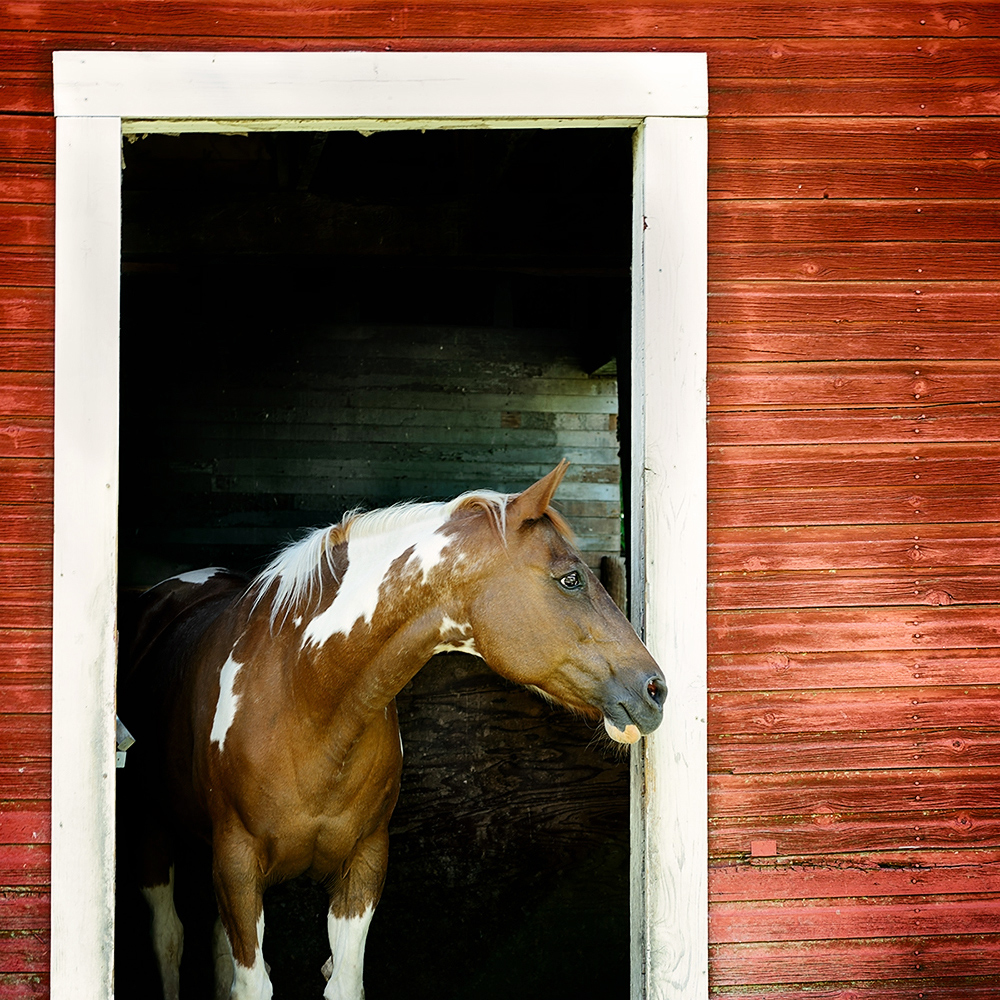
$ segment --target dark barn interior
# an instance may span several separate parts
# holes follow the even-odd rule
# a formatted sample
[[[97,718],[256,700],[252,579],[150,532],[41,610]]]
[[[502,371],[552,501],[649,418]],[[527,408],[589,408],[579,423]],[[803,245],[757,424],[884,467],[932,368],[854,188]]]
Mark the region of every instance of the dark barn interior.
[[[413,498],[442,499],[476,487],[519,491],[567,456],[573,464],[557,498],[591,564],[622,553],[622,464],[628,452],[628,364],[631,234],[631,132],[617,129],[148,135],[126,144],[123,180],[122,370],[120,559],[123,599],[173,573],[215,564],[251,573],[300,529],[337,521],[345,510]],[[394,818],[388,881],[367,941],[367,998],[497,998],[532,989],[567,998],[593,992],[625,998],[629,984],[627,763],[591,726],[503,682],[473,657],[455,653],[437,656],[398,697],[405,756],[402,792]],[[302,879],[267,894],[265,950],[278,1000],[320,995],[326,955],[325,892]],[[120,1000],[155,995],[156,972],[146,947],[143,903],[120,878],[115,994]],[[179,908],[198,897],[178,870]],[[127,861],[127,817],[119,817],[119,854]]]

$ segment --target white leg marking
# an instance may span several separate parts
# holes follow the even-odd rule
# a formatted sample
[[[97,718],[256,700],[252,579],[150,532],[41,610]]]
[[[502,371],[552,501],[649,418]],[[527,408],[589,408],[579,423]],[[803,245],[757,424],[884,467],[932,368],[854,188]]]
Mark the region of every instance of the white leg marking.
[[[213,935],[213,951],[215,975],[215,1000],[227,1000],[231,992],[235,974],[234,959],[229,939],[224,929],[221,918],[216,918]]]
[[[234,685],[237,674],[242,665],[231,654],[223,666],[220,675],[220,690],[210,736],[210,740],[219,744],[219,751],[222,752],[226,736],[234,720],[239,699],[239,695],[234,693]]]
[[[364,1000],[363,975],[364,949],[369,925],[374,911],[370,906],[362,915],[348,918],[338,918],[328,912],[328,931],[332,955],[332,972],[324,990],[324,1000]]]
[[[160,971],[165,1000],[176,1000],[179,996],[179,970],[183,948],[183,927],[174,906],[174,867],[170,866],[168,884],[159,886],[142,887],[141,891],[152,913],[152,929],[153,945]]]
[[[264,918],[262,912],[257,921],[257,944],[253,966],[247,968],[238,961],[234,962],[234,976],[230,1000],[271,1000],[273,990],[262,954],[262,944],[264,928]]]

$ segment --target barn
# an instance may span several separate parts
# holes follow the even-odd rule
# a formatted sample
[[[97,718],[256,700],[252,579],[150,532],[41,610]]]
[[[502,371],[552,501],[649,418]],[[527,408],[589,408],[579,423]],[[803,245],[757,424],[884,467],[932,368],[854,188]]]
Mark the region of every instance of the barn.
[[[349,508],[482,486],[517,491],[567,455],[574,463],[559,497],[593,566],[627,564],[630,615],[664,666],[670,688],[665,726],[624,761],[592,745],[590,728],[493,679],[461,654],[444,654],[400,697],[408,752],[390,879],[369,947],[368,996],[505,996],[522,989],[649,998],[988,998],[1000,990],[1000,587],[1000,338],[995,248],[1000,237],[1000,11],[994,3],[885,0],[831,5],[416,2],[142,4],[11,0],[0,14],[0,505],[0,998],[149,995],[148,968],[124,962],[143,917],[115,887],[115,857],[126,849],[128,817],[114,818],[114,676],[117,600],[171,572],[222,560],[250,570],[285,537]],[[310,895],[303,886],[272,904],[287,915],[286,963],[315,962],[297,920]]]

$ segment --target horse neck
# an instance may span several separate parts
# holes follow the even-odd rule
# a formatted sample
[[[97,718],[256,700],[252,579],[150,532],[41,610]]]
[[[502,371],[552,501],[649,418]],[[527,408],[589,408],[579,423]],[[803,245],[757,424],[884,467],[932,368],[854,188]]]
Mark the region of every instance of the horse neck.
[[[354,576],[350,559],[338,582],[332,569],[323,581],[324,592],[334,593],[332,599],[311,615],[291,618],[299,654],[290,668],[300,672],[314,689],[311,699],[315,706],[320,699],[331,713],[344,703],[362,712],[382,710],[448,638],[461,639],[467,620],[451,558],[440,557],[425,574],[426,563],[412,557],[401,571],[383,571],[378,560],[358,547],[355,551]]]

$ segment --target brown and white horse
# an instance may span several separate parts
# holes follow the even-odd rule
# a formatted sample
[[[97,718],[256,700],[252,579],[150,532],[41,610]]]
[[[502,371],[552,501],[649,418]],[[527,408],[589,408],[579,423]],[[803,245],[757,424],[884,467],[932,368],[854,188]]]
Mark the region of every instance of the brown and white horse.
[[[596,720],[619,742],[633,742],[660,723],[665,686],[661,671],[575,549],[567,523],[549,505],[568,463],[564,463],[521,494],[469,493],[445,503],[419,503],[354,515],[285,549],[250,586],[223,570],[194,571],[158,585],[144,595],[130,666],[121,683],[120,712],[149,750],[138,784],[148,791],[134,823],[143,853],[143,892],[153,912],[154,944],[167,1000],[178,997],[183,931],[173,903],[173,844],[176,830],[195,832],[211,844],[214,885],[223,934],[221,995],[256,1000],[272,996],[263,956],[262,894],[269,885],[307,873],[323,882],[329,893],[330,976],[323,995],[330,1000],[358,1000],[363,996],[362,967],[366,931],[383,886],[387,863],[389,819],[399,793],[402,756],[394,697],[435,652],[459,650],[481,656],[497,673]]]

